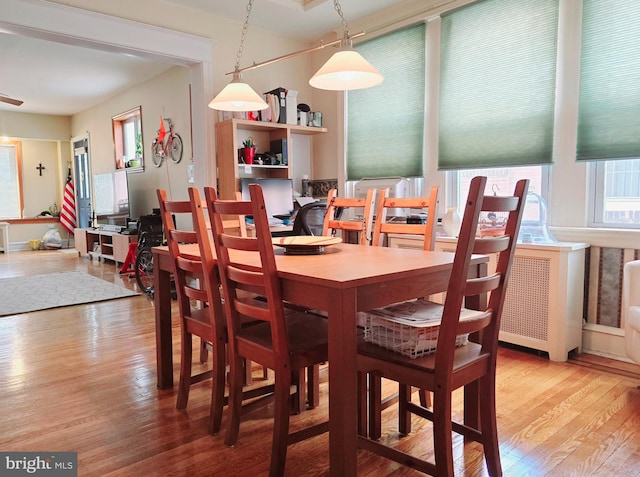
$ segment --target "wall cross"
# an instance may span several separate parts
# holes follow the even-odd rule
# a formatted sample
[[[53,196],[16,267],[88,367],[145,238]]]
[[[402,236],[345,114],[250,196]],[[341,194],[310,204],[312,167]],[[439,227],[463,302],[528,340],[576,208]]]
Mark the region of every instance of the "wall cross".
[[[42,172],[45,168],[46,170],[45,166],[43,166],[40,162],[39,165],[35,168],[39,170],[39,175],[42,176]]]

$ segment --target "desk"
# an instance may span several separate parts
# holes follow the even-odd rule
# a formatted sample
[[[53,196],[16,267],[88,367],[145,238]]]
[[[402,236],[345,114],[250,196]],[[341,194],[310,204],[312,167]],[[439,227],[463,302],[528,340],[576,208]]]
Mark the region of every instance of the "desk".
[[[328,311],[329,341],[329,409],[330,475],[343,477],[356,475],[357,451],[356,313],[400,301],[440,292],[446,289],[454,254],[446,252],[433,252],[344,244],[326,247],[326,254],[309,256],[286,256],[281,249],[276,249],[276,263],[282,283],[283,298],[289,302]],[[167,388],[173,385],[170,289],[169,276],[171,262],[167,247],[153,247],[154,267],[158,387]],[[475,256],[472,261],[475,275],[486,274],[487,257]],[[198,244],[184,245],[185,252],[199,255]],[[241,260],[241,255],[231,256],[235,260]]]

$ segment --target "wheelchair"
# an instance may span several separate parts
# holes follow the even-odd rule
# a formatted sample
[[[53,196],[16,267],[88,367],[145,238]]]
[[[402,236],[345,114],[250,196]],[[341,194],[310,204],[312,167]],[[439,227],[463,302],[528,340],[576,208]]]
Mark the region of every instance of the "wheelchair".
[[[135,275],[137,283],[141,290],[151,297],[153,296],[154,287],[153,282],[153,258],[152,247],[162,245],[164,238],[162,219],[160,215],[145,215],[139,217],[138,226],[138,247],[136,255],[135,270]]]

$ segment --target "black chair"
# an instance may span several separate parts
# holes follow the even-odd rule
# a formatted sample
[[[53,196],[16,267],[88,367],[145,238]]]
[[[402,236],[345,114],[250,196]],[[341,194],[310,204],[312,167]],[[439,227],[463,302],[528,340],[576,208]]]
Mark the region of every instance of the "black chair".
[[[326,202],[319,201],[303,205],[297,210],[294,219],[292,230],[279,232],[272,232],[272,237],[295,236],[303,235],[310,236],[322,235],[324,216],[326,209]]]

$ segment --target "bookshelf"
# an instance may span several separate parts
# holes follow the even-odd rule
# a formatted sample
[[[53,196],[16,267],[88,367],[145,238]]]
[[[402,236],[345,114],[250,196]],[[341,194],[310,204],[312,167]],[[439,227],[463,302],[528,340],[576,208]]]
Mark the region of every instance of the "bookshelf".
[[[240,191],[240,178],[247,177],[296,178],[295,169],[303,163],[310,165],[311,157],[310,150],[302,152],[305,148],[296,148],[296,141],[300,142],[311,136],[328,132],[325,128],[238,119],[230,119],[216,123],[216,151],[218,186],[218,192],[223,199],[234,199],[236,191]],[[239,164],[238,157],[238,149],[242,147],[243,140],[251,136],[257,145],[257,153],[262,153],[270,150],[271,141],[285,139],[287,144],[288,156],[287,165],[251,165]]]

